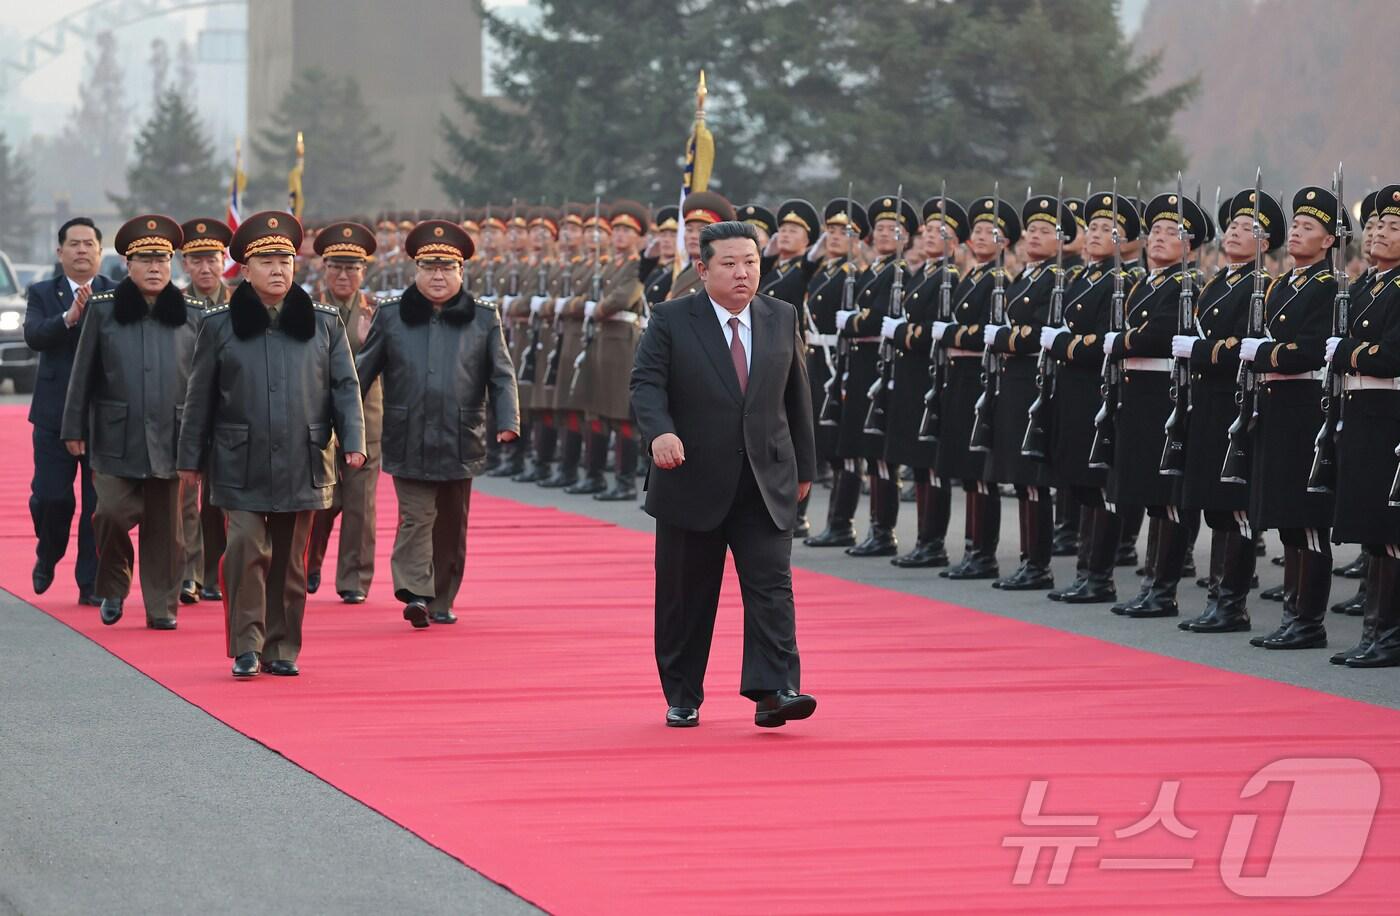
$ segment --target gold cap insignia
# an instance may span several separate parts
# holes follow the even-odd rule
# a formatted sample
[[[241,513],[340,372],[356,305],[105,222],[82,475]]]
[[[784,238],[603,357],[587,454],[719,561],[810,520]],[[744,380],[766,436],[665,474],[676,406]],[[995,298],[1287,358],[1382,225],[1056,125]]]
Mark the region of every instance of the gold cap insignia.
[[[1048,200],[1042,199],[1040,203],[1041,209],[1048,209],[1049,205]]]
[[[196,224],[196,232],[203,233],[207,231],[207,227],[205,223],[201,222]]]
[[[1102,200],[1103,204],[1107,205],[1111,204],[1112,200],[1111,196],[1105,195]]]
[[[443,227],[439,226],[434,228],[433,233],[435,237],[441,237],[444,235],[444,231]]]
[[[888,206],[892,205],[892,200],[889,198],[885,198],[883,201],[883,205]]]
[[[1169,204],[1175,205],[1177,201],[1177,197],[1174,195],[1169,195],[1168,200]]]
[[[1315,199],[1316,195],[1316,191],[1308,191],[1306,195],[1306,199],[1310,201]]]
[[[342,235],[344,238],[348,238],[352,236],[353,232],[352,228],[347,226],[342,229]]]
[[[157,222],[154,220],[148,220],[146,223],[146,228],[149,230],[154,230],[157,226]]]

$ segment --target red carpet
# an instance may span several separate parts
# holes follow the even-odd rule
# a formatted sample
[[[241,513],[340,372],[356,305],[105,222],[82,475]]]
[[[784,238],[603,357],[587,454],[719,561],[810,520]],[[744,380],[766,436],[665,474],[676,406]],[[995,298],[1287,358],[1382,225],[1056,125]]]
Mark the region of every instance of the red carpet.
[[[70,554],[48,596],[31,595],[32,530],[26,513],[30,434],[21,409],[1,409],[0,445],[14,462],[0,487],[0,585],[65,622],[175,692],[540,906],[561,913],[912,913],[942,910],[1211,911],[1244,904],[1293,911],[1394,912],[1400,828],[1395,800],[1384,792],[1358,868],[1334,891],[1312,899],[1244,898],[1235,892],[1324,889],[1349,872],[1372,806],[1364,764],[1323,763],[1319,780],[1293,789],[1281,781],[1241,799],[1251,774],[1282,758],[1361,758],[1392,786],[1400,772],[1400,713],[803,571],[796,577],[805,683],[822,704],[813,720],[770,731],[752,727],[752,706],[737,696],[740,618],[735,588],[726,589],[701,729],[666,730],[650,649],[651,538],[577,516],[478,495],[471,521],[468,574],[456,626],[411,632],[389,595],[387,553],[392,539],[393,487],[381,486],[380,575],[368,605],[347,609],[325,590],[310,601],[302,678],[237,683],[229,677],[219,612],[207,604],[183,610],[178,633],[147,632],[136,594],[119,626],[102,628],[96,610],[73,605]],[[1029,884],[1014,883],[1019,851],[1003,839],[1022,835],[1098,838],[1076,849],[1064,883],[1051,883],[1052,848],[1043,851]],[[1049,780],[1044,815],[1097,815],[1094,824],[1024,827],[1020,815],[1032,780]],[[1159,823],[1132,836],[1114,836],[1149,815],[1163,780],[1180,780],[1174,810],[1186,839]],[[1239,859],[1221,863],[1235,818]],[[1246,815],[1259,815],[1251,840]]]

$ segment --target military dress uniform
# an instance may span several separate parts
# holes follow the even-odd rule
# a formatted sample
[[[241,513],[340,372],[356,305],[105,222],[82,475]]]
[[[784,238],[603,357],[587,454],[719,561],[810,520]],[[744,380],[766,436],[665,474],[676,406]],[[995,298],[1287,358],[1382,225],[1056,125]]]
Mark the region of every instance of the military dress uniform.
[[[540,409],[549,411],[559,435],[559,461],[552,474],[538,482],[541,487],[565,489],[579,483],[579,471],[583,450],[583,426],[581,416],[575,412],[559,409],[561,394],[570,382],[582,334],[582,310],[580,305],[576,317],[568,311],[570,304],[579,301],[578,292],[588,288],[592,273],[591,260],[582,254],[574,253],[560,259],[557,284],[553,290],[554,300],[551,305],[552,325],[552,342],[544,368],[544,383],[538,387],[536,403]],[[570,205],[565,211],[562,222],[574,224],[582,229],[584,221],[581,205]]]
[[[1062,327],[1042,336],[1042,344],[1056,361],[1051,410],[1049,459],[1052,482],[1081,508],[1075,581],[1064,589],[1051,591],[1047,597],[1067,603],[1113,602],[1118,598],[1112,573],[1122,536],[1122,516],[1104,501],[1107,470],[1090,466],[1089,459],[1096,428],[1095,419],[1103,401],[1104,337],[1110,331],[1115,285],[1125,293],[1136,280],[1120,263],[1116,276],[1112,259],[1086,263],[1066,289]],[[1138,213],[1126,197],[1119,196],[1115,207],[1113,194],[1093,194],[1086,206],[1086,225],[1096,219],[1117,220],[1120,240],[1137,240],[1141,226]]]
[[[546,384],[547,362],[554,345],[554,307],[567,267],[564,259],[555,257],[543,247],[534,254],[527,276],[531,294],[526,298],[528,311],[527,343],[516,366],[522,416],[528,416],[532,440],[526,445],[531,457],[524,470],[511,479],[523,483],[538,483],[551,477],[558,444],[558,429],[554,421],[553,394]],[[546,245],[551,248],[558,239],[560,213],[551,207],[539,207],[531,212],[529,224],[531,233],[545,233]]]
[[[576,288],[576,294],[560,307],[562,343],[559,347],[558,374],[555,392],[555,409],[564,414],[568,426],[579,430],[583,455],[583,473],[576,481],[563,487],[565,493],[576,495],[592,495],[607,490],[605,473],[609,436],[603,423],[587,417],[588,405],[580,371],[584,361],[585,339],[590,330],[596,332],[587,319],[588,305],[602,296],[603,282],[612,260],[601,240],[612,230],[607,216],[590,208],[583,221],[589,255],[581,266],[582,284]]]
[[[351,468],[344,462],[342,449],[337,466],[339,477],[330,508],[315,512],[307,557],[308,592],[315,593],[321,581],[322,567],[336,519],[340,517],[340,535],[336,562],[335,589],[344,602],[357,605],[367,598],[373,578],[375,562],[377,485],[380,477],[382,436],[382,386],[370,385],[362,400],[365,435],[365,463],[359,468]],[[365,225],[352,222],[339,222],[326,226],[317,237],[314,251],[325,260],[366,261],[375,253],[377,241]],[[360,353],[375,315],[375,298],[361,289],[345,302],[337,301],[327,288],[324,299],[339,312],[352,356]]]
[[[225,540],[223,511],[209,503],[207,476],[199,486],[181,488],[182,516],[184,520],[185,564],[182,579],[181,602],[190,603],[195,600],[221,601],[222,593],[219,584],[219,564],[223,555]],[[182,256],[206,252],[225,254],[233,231],[221,218],[203,217],[189,220],[182,224],[183,243],[181,249]],[[201,309],[205,311],[228,303],[229,289],[221,279],[209,295],[203,295],[191,285],[185,292],[186,296],[198,302]]]
[[[263,667],[271,674],[296,675],[306,598],[305,559],[314,511],[330,507],[336,480],[336,438],[345,452],[363,454],[366,448],[360,391],[343,323],[336,308],[315,303],[299,286],[291,285],[280,303],[268,307],[247,280],[234,289],[228,305],[207,311],[196,344],[179,444],[178,469],[194,473],[208,466],[212,502],[227,515],[227,543],[222,570],[228,651],[237,677],[255,676]],[[229,252],[240,264],[262,255],[295,256],[303,235],[294,215],[267,210],[247,218],[234,234]]]
[[[668,296],[673,278],[674,260],[663,262],[656,256],[643,256],[638,263],[638,275],[644,287],[644,297],[649,309],[664,301]],[[678,205],[669,205],[656,211],[653,217],[653,236],[659,236],[664,234],[674,236],[679,226],[680,213]]]
[[[813,547],[847,547],[855,544],[853,519],[862,490],[861,478],[856,469],[847,469],[838,452],[839,424],[842,411],[842,382],[850,343],[840,335],[837,323],[838,312],[854,308],[856,286],[862,271],[854,255],[858,243],[870,236],[870,223],[864,205],[842,196],[829,201],[823,210],[827,235],[848,234],[851,254],[826,258],[809,279],[804,310],[800,313],[807,344],[807,366],[812,399],[818,462],[832,467],[832,487],[825,530],[804,539],[803,544]],[[848,283],[851,289],[850,304],[845,300]]]
[[[499,314],[493,305],[480,302],[464,289],[442,305],[431,301],[414,285],[398,297],[382,301],[368,337],[356,360],[362,391],[383,377],[384,421],[384,470],[393,477],[398,503],[398,522],[391,563],[396,598],[404,603],[403,617],[416,628],[457,622],[452,610],[465,569],[467,524],[472,480],[484,470],[487,397],[500,432],[520,432],[515,371],[506,348]],[[463,262],[472,250],[470,238],[453,222],[429,219],[410,232],[405,248],[418,263]]]
[[[108,625],[118,622],[130,587],[134,557],[129,531],[139,524],[139,571],[147,626],[156,629],[175,629],[184,557],[184,524],[175,452],[195,341],[203,310],[170,282],[151,302],[129,276],[111,290],[91,295],[77,346],[61,426],[62,440],[84,442],[92,468],[97,500],[92,519],[99,563],[93,593],[101,599],[101,620]],[[123,224],[115,239],[116,250],[128,259],[144,255],[170,258],[183,239],[179,224],[164,215],[142,215]]]
[[[1121,364],[1112,465],[1108,473],[1106,493],[1110,503],[1145,506],[1149,515],[1159,520],[1159,531],[1149,563],[1149,579],[1136,599],[1114,606],[1114,612],[1136,618],[1178,616],[1176,590],[1184,569],[1185,557],[1195,533],[1191,518],[1178,514],[1175,478],[1159,472],[1166,439],[1165,424],[1171,409],[1170,392],[1172,377],[1171,341],[1177,330],[1182,276],[1180,263],[1157,267],[1135,284],[1126,301],[1126,329],[1114,339],[1109,357]],[[1148,204],[1144,221],[1147,227],[1164,220],[1178,223],[1177,209],[1181,207],[1192,251],[1207,239],[1207,222],[1199,207],[1189,199],[1179,202],[1176,194],[1162,194]]]

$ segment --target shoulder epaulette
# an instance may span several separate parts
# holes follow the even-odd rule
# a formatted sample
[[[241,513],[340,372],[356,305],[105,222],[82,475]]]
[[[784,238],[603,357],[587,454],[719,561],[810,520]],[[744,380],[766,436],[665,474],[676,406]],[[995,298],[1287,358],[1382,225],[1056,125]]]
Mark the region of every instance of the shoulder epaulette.
[[[231,304],[226,302],[221,304],[213,306],[205,310],[205,315],[207,316],[223,312],[228,311]]]
[[[313,302],[313,309],[339,316],[339,311],[336,307],[317,302]]]
[[[401,295],[392,295],[387,297],[379,298],[376,301],[377,305],[381,307],[400,304],[401,299]]]
[[[202,309],[203,307],[201,300],[187,293],[181,293],[186,305]]]
[[[474,300],[476,305],[481,308],[491,311],[497,311],[497,307],[496,303],[490,300],[476,298]]]
[[[115,289],[96,292],[92,294],[89,301],[102,301],[113,300],[115,296]]]

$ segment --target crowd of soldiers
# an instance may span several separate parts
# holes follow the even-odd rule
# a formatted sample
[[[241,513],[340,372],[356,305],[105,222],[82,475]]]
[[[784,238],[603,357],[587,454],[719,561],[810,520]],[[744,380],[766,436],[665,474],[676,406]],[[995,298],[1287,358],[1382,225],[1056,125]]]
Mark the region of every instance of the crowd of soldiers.
[[[764,251],[758,293],[791,303],[802,324],[828,511],[822,531],[810,531],[804,500],[796,533],[807,544],[1011,590],[1037,590],[1064,604],[1103,603],[1127,618],[1182,617],[1177,595],[1202,518],[1211,532],[1205,603],[1177,625],[1193,633],[1247,632],[1261,531],[1277,529],[1284,549],[1280,624],[1250,644],[1276,650],[1325,647],[1333,542],[1363,547],[1357,561],[1336,572],[1360,579],[1359,593],[1332,610],[1365,617],[1362,642],[1330,659],[1349,668],[1400,665],[1400,493],[1393,492],[1400,419],[1400,185],[1367,194],[1359,207],[1359,241],[1353,241],[1352,214],[1327,187],[1303,187],[1285,206],[1255,186],[1227,196],[1212,215],[1178,189],[1146,200],[1120,194],[1115,187],[1079,198],[1029,193],[1019,208],[996,193],[964,205],[941,194],[917,204],[901,191],[869,200],[786,201],[773,210],[701,190],[655,212],[633,201],[529,207],[495,205],[461,213],[343,220],[303,230],[289,214],[258,214],[234,236],[218,219],[137,218],[117,238],[146,306],[131,291],[99,294],[116,307],[83,329],[63,430],[71,451],[87,441],[107,480],[99,494],[100,543],[116,544],[141,520],[143,589],[150,626],[174,629],[176,601],[225,600],[236,674],[293,672],[306,593],[317,591],[334,522],[342,525],[334,589],[347,604],[366,601],[374,574],[375,493],[381,468],[394,478],[401,510],[392,574],[412,625],[455,622],[451,604],[461,582],[470,478],[483,473],[608,501],[633,501],[647,461],[630,417],[629,376],[651,305],[699,290],[699,233],[707,224],[738,219],[755,225]],[[266,362],[257,378],[231,381],[193,351],[247,338],[237,319],[219,337],[199,320],[228,310],[237,295],[219,277],[226,246],[242,264],[261,252],[301,254],[294,283],[316,304],[299,335],[329,333],[334,360],[309,376]],[[307,395],[313,496],[285,526],[266,505],[253,537],[231,518],[248,491],[211,480],[207,470],[253,446],[272,456],[282,436],[266,395],[312,377],[330,387]],[[170,351],[166,394],[143,402],[171,427],[124,423],[100,390],[103,346]],[[477,309],[490,315],[470,344],[412,344],[428,296],[447,325],[468,327]],[[133,560],[130,543],[103,555],[103,622],[119,620]],[[140,283],[137,267],[179,250],[193,281],[182,293]],[[1021,564],[1004,574],[997,561],[1003,499],[1015,494]],[[460,410],[461,440],[437,441],[415,416],[422,408]],[[965,552],[953,563],[946,546],[954,485],[965,491]],[[1135,565],[1142,524],[1149,527],[1139,592],[1120,602],[1114,567]],[[903,501],[917,512],[916,543],[900,554],[895,525]],[[228,596],[229,565],[252,571],[257,599]],[[118,340],[147,312],[170,340]],[[1049,565],[1053,555],[1076,556],[1075,580],[1057,587]],[[433,382],[425,376],[470,350],[465,376]],[[263,405],[235,422],[217,413],[245,394]],[[291,327],[260,287],[269,316],[259,329]],[[868,493],[869,529],[858,540],[854,516]],[[1345,255],[1357,243],[1365,270],[1349,278]],[[428,293],[455,269],[461,292]],[[183,571],[157,559],[179,544]],[[257,397],[236,387],[253,381],[268,387]],[[288,550],[305,542],[304,570]],[[197,393],[196,411],[173,392]],[[120,427],[127,445],[102,438]],[[131,468],[114,458],[143,455]]]

